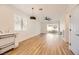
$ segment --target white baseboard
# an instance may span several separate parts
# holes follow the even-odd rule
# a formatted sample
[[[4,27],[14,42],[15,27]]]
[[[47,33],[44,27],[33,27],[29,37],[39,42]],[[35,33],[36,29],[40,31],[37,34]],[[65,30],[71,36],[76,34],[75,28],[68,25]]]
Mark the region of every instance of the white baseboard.
[[[15,47],[16,49],[19,45],[19,43],[23,41],[31,38],[36,36],[40,34],[40,33],[36,34],[35,34],[28,37],[24,37],[22,41],[20,38],[20,40],[15,42]]]
[[[69,49],[76,55],[78,55],[79,54],[77,50],[76,50],[70,46],[69,45]]]

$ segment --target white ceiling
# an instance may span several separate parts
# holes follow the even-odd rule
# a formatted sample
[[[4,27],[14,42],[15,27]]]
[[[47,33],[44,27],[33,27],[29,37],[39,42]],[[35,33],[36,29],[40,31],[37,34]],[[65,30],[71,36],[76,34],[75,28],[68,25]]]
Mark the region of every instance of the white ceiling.
[[[31,15],[32,13],[35,14],[35,15],[46,16],[53,18],[53,19],[58,18],[64,17],[65,14],[67,10],[67,8],[70,6],[66,4],[16,4],[12,5],[12,6],[22,11],[27,14]],[[39,11],[39,8],[43,8],[43,10],[41,11]],[[33,13],[32,11],[32,8],[34,8]]]
[[[32,11],[32,8],[34,8],[33,12],[37,14],[42,13],[40,12],[45,13],[65,13],[66,9],[68,6],[68,5],[63,4],[65,5],[61,4],[17,4],[13,5],[13,6],[19,9],[28,14],[29,12],[31,15]],[[43,8],[43,11],[39,11],[39,8]]]

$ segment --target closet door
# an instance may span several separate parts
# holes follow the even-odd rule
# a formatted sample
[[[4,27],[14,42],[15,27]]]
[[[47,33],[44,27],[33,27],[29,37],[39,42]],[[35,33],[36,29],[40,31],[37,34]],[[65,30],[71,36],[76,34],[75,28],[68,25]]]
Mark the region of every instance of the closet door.
[[[71,27],[70,25],[71,30],[70,35],[70,41],[71,45],[70,46],[71,50],[76,54],[79,54],[79,6],[76,6],[72,12],[71,17],[70,23]]]

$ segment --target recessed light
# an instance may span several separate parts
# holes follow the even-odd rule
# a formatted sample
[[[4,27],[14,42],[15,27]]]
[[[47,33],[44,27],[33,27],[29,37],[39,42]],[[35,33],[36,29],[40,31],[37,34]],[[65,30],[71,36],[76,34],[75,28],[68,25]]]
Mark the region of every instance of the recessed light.
[[[42,9],[44,8],[39,8],[40,11],[44,10]]]

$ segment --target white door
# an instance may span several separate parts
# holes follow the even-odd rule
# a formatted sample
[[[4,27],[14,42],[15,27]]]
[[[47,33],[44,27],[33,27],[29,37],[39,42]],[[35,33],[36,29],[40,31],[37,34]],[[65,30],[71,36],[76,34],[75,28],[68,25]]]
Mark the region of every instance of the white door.
[[[72,51],[76,54],[79,54],[79,6],[76,6],[72,12],[71,17],[70,23],[71,27],[70,25],[71,30],[70,34],[71,33],[70,37],[70,41],[71,45],[70,47]]]

